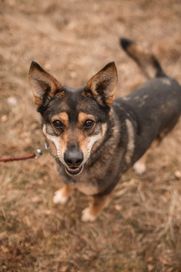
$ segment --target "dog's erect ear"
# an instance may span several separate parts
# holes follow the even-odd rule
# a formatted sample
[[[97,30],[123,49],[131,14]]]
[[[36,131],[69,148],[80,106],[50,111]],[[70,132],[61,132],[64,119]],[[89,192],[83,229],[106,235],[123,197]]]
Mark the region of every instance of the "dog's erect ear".
[[[100,104],[105,106],[106,105],[110,107],[112,105],[114,98],[115,94],[115,90],[117,86],[118,78],[117,74],[117,70],[114,62],[110,62],[112,63],[109,63],[102,69],[97,73],[88,81],[87,86],[88,90],[91,91],[92,94],[98,102]]]
[[[35,104],[39,107],[44,103],[47,96],[51,97],[55,95],[59,88],[60,89],[61,88],[61,84],[51,75],[47,72],[37,63],[33,61],[31,64],[29,72],[29,77],[30,81],[33,86],[33,90],[34,100]]]

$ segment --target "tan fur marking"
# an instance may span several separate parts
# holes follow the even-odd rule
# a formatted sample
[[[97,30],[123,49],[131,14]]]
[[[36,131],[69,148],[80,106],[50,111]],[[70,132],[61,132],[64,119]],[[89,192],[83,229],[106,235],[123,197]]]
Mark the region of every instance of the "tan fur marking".
[[[42,102],[42,99],[38,96],[36,96],[33,92],[34,97],[34,101],[35,105],[36,105],[40,106]]]
[[[46,132],[46,125],[44,125],[43,128],[43,132],[47,139],[50,145],[50,148],[52,152],[56,152],[54,153],[53,154],[59,158],[62,163],[63,163],[63,154],[64,152],[63,147],[64,147],[61,142],[61,138],[56,136],[51,135]]]
[[[76,138],[78,142],[81,149],[84,145],[87,137],[84,133],[80,132],[78,133],[77,131]]]
[[[86,195],[93,195],[98,193],[99,192],[98,187],[97,185],[93,183],[81,182],[78,181],[75,186],[76,186],[76,187],[78,190]]]
[[[48,139],[47,138],[48,141],[49,147],[51,151],[51,153],[54,155],[52,156],[56,156],[57,155],[57,151],[56,147],[54,143]]]
[[[79,143],[80,147],[84,154],[84,162],[86,162],[90,155],[92,150],[95,150],[97,146],[103,139],[106,131],[107,126],[108,125],[105,124],[101,125],[99,133],[94,135],[88,136],[85,134],[81,134],[77,136],[78,138]]]
[[[66,112],[62,112],[58,114],[53,116],[52,119],[52,121],[56,120],[60,120],[65,126],[68,126],[69,118],[67,113]]]
[[[80,124],[83,124],[86,120],[91,119],[89,120],[94,120],[95,122],[95,117],[93,115],[82,112],[80,112],[78,116],[78,120]]]
[[[68,140],[69,142],[70,137],[68,132],[64,132],[63,135],[60,136],[59,140],[61,144],[62,155],[63,153],[64,155],[65,150],[66,151],[68,144]]]
[[[71,186],[67,184],[65,184],[62,188],[55,192],[55,194],[53,198],[53,202],[56,204],[65,204],[72,193],[73,189],[73,186]]]
[[[115,95],[110,95],[107,99],[107,103],[110,107],[111,106],[115,98]],[[112,92],[115,93],[116,90],[114,88]]]
[[[93,198],[93,201],[89,207],[83,210],[82,215],[82,221],[86,222],[89,221],[94,221],[105,207],[109,204],[110,199],[110,195],[108,196],[98,197],[98,196]]]

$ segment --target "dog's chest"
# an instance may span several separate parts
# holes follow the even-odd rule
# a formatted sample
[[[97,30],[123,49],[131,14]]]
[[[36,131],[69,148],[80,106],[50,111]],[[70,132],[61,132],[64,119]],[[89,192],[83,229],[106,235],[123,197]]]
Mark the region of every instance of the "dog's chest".
[[[75,183],[77,184],[75,185],[76,189],[85,194],[86,195],[93,195],[98,193],[99,191],[98,186],[95,184],[91,183],[91,181],[86,181],[88,180],[83,181],[81,180]]]
[[[75,184],[76,189],[83,193],[87,195],[94,195],[98,193],[104,189],[103,183],[104,179],[104,172],[97,166],[99,166],[99,162],[95,167],[91,168],[88,172],[86,171],[81,174],[81,175],[76,177]]]

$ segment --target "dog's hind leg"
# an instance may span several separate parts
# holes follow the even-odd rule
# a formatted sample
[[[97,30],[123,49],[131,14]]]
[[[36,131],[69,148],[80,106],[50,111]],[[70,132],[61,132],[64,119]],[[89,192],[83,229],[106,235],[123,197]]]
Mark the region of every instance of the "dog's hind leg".
[[[109,195],[101,196],[95,196],[93,197],[93,201],[90,205],[90,206],[83,210],[82,215],[82,221],[86,222],[91,221],[95,221],[98,216],[105,207],[109,204],[110,198],[110,193]]]
[[[141,175],[145,173],[146,171],[146,161],[148,156],[148,152],[147,152],[134,164],[133,168],[135,172],[139,175]]]
[[[146,164],[149,153],[151,149],[155,149],[156,148],[162,143],[163,138],[160,134],[160,136],[158,136],[156,140],[151,144],[151,146],[141,158],[137,161],[135,163],[133,166],[134,171],[139,175],[141,175],[145,173],[147,169]]]
[[[72,193],[73,189],[71,185],[65,184],[62,188],[55,192],[53,199],[53,203],[56,204],[65,204],[68,200],[70,196]]]

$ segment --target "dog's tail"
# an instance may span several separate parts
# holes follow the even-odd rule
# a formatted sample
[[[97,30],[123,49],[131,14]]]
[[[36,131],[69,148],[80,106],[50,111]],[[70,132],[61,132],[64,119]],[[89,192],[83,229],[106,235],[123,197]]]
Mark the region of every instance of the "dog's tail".
[[[137,64],[146,77],[150,79],[150,78],[157,77],[168,77],[162,68],[160,63],[156,57],[145,48],[144,47],[129,39],[123,37],[121,38],[120,39],[120,45],[122,48]]]

